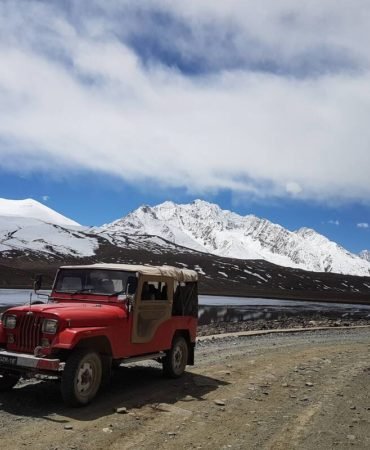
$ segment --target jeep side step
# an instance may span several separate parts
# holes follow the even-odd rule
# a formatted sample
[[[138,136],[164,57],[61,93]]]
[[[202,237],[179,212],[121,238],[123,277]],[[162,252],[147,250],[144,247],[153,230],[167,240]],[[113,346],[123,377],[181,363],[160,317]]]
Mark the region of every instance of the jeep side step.
[[[166,352],[159,352],[157,353],[147,354],[134,357],[125,358],[121,360],[119,360],[119,364],[126,364],[149,360],[160,358],[162,358],[166,356]]]

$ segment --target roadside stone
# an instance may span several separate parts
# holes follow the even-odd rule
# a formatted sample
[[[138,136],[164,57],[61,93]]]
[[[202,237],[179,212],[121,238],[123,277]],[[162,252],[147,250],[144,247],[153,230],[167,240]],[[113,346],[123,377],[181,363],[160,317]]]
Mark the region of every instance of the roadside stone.
[[[128,411],[126,407],[117,407],[116,409],[115,407],[115,412],[118,414],[128,414]]]
[[[347,439],[351,441],[354,441],[356,438],[356,436],[352,434],[348,434],[350,435],[347,435]]]
[[[214,400],[214,403],[218,406],[225,406],[225,402],[221,400],[216,400],[218,399]]]
[[[172,431],[170,432],[168,432],[167,435],[170,436],[175,436],[178,434],[176,432]]]
[[[287,387],[290,385],[287,383],[282,383],[281,387],[282,386],[283,387]]]
[[[73,430],[73,426],[68,424],[64,426],[64,429],[67,430]]]
[[[112,431],[112,429],[108,427],[106,427],[101,430],[105,433],[111,433]]]
[[[311,387],[315,385],[311,382],[306,382],[305,385],[309,387]]]
[[[192,412],[188,410],[169,404],[165,403],[161,403],[156,405],[152,408],[156,411],[162,412],[166,412],[180,416],[186,417],[190,417],[192,414]]]

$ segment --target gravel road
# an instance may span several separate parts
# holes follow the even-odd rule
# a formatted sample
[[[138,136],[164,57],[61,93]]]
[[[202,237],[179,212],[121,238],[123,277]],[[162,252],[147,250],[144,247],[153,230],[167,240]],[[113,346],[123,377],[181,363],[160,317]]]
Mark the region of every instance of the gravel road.
[[[80,409],[67,409],[62,404],[57,383],[33,381],[19,384],[12,392],[0,395],[0,435],[1,449],[80,450],[91,449],[229,449],[326,449],[370,448],[370,328],[318,331],[248,337],[233,337],[203,340],[197,345],[196,364],[179,380],[168,380],[162,377],[160,366],[154,363],[121,367],[114,373],[112,381],[91,406]]]

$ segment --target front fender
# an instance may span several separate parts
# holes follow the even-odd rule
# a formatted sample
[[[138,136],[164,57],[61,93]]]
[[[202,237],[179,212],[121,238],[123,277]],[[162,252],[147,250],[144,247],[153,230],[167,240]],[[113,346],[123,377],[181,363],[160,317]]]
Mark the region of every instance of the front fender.
[[[53,349],[72,349],[78,345],[82,340],[88,339],[96,337],[103,337],[107,339],[111,342],[109,330],[107,327],[95,327],[91,328],[68,328],[60,332],[56,337],[52,345]]]
[[[0,344],[5,344],[6,342],[6,335],[5,330],[2,325],[1,320],[0,322]]]

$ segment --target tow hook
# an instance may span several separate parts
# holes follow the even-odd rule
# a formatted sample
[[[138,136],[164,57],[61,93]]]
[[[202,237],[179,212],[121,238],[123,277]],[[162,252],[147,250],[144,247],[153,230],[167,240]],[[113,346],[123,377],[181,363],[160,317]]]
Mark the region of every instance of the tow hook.
[[[42,357],[47,356],[44,354],[44,350],[46,350],[41,346],[36,346],[34,350],[34,356],[37,357]]]

